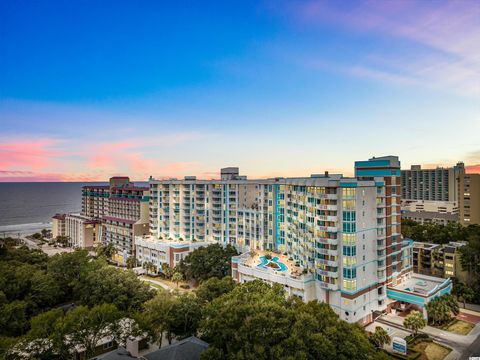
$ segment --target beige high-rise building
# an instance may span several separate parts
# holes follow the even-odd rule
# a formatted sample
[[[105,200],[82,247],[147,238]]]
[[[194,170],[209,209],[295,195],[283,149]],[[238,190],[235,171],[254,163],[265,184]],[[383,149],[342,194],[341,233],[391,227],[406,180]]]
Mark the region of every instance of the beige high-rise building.
[[[480,224],[480,174],[466,174],[462,173],[457,176],[458,182],[458,198],[459,220],[461,224],[466,226],[472,224]]]
[[[458,184],[458,176],[465,173],[464,164],[460,161],[456,166],[448,168],[438,167],[434,169],[422,169],[420,165],[412,165],[409,170],[401,170],[402,200],[416,200],[439,201],[457,202]]]

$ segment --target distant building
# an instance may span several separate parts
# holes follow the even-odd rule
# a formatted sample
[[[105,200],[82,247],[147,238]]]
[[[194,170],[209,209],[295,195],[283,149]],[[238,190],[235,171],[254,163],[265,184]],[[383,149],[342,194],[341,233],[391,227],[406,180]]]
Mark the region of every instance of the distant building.
[[[401,195],[403,200],[418,200],[439,201],[458,202],[458,182],[457,178],[459,174],[465,173],[464,164],[460,161],[456,166],[448,168],[438,167],[434,169],[422,169],[420,165],[412,165],[410,170],[401,170],[401,185],[402,191]]]
[[[87,217],[80,214],[67,214],[65,217],[65,234],[68,238],[68,245],[73,248],[90,249],[95,245],[101,243],[101,221]]]
[[[461,255],[460,248],[466,245],[466,242],[452,242],[443,245],[430,243],[414,242],[413,245],[413,266],[414,272],[426,275],[436,276],[446,278],[454,277],[462,282],[466,282],[468,277],[468,273],[462,269],[461,262]]]
[[[458,222],[458,206],[456,202],[440,201],[416,200],[402,200],[402,218],[413,220],[422,224],[427,223],[442,224],[444,225],[450,222]]]
[[[135,256],[134,240],[136,236],[141,236],[149,234],[149,187],[138,187],[128,182],[125,184],[111,184],[108,205],[108,211],[102,218],[104,233],[103,239],[105,243],[111,243],[116,247],[118,252],[113,259],[120,263],[124,263],[127,257]]]
[[[480,174],[463,174],[458,175],[458,184],[459,182],[458,195],[459,219],[461,224],[466,226],[472,224],[480,224]]]
[[[64,214],[57,214],[52,217],[52,236],[54,239],[59,236],[66,236],[66,226],[65,219],[66,215]]]
[[[100,242],[113,244],[117,250],[114,260],[124,265],[128,256],[134,256],[134,237],[149,234],[149,187],[137,187],[126,177],[112,177],[107,185],[87,185],[82,188],[82,209],[81,214],[56,214],[52,220],[54,234],[61,234],[64,228],[64,234],[70,238],[70,245],[74,247],[89,248]]]

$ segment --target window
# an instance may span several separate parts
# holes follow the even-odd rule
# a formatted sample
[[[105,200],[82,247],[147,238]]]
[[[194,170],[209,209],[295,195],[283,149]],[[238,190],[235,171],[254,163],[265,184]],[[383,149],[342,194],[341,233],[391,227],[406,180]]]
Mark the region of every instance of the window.
[[[349,279],[357,278],[356,277],[356,268],[348,269],[350,268],[344,268],[343,271],[343,277]]]
[[[356,246],[343,246],[343,255],[346,256],[356,256]]]
[[[343,282],[343,286],[344,290],[356,290],[356,279],[344,279]]]
[[[356,257],[344,256],[343,259],[343,266],[355,266],[357,262],[356,259]]]
[[[343,232],[342,237],[344,244],[355,244],[356,240],[356,234],[354,233],[344,233]]]

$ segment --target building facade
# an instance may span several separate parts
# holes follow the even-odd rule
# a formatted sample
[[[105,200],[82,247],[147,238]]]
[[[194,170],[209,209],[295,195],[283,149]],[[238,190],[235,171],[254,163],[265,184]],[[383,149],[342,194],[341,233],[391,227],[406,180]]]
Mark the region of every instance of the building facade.
[[[149,191],[148,187],[138,187],[129,183],[124,185],[115,185],[110,187],[110,191],[108,205],[108,212],[102,217],[103,229],[103,241],[114,245],[117,251],[113,259],[120,263],[125,263],[127,258],[131,256],[135,256],[135,251],[134,240],[136,236],[141,236],[149,234]]]
[[[458,222],[458,206],[456,202],[442,201],[414,200],[402,200],[401,208],[402,214],[402,218],[413,220],[421,224],[428,223],[441,224],[445,225],[450,222]]]
[[[66,228],[65,219],[66,215],[64,214],[57,214],[52,217],[52,236],[55,240],[58,236],[66,236]]]
[[[251,180],[239,175],[238,168],[222,168],[219,180],[198,180],[192,176],[182,179],[150,180],[150,238],[136,237],[137,260],[141,251],[144,261],[146,251],[152,259],[152,249],[157,248],[156,258],[169,259],[169,244],[181,244],[187,248],[198,242],[228,244],[235,246],[243,254],[232,259],[232,275],[239,282],[261,279],[266,282],[283,284],[288,293],[309,300],[315,299],[329,303],[344,321],[365,323],[372,321],[374,312],[386,310],[397,299],[387,299],[387,290],[395,290],[412,276],[412,241],[401,239],[401,186],[400,163],[397,157],[389,156],[356,162],[354,178],[325,174],[299,178],[281,178]]]
[[[80,214],[65,214],[65,234],[68,238],[68,246],[75,248],[90,249],[95,245],[101,243],[101,221],[87,217]]]
[[[458,197],[459,219],[461,224],[466,226],[472,224],[480,224],[480,174],[467,174],[463,173],[458,175],[458,182],[459,186],[458,191]]]
[[[445,278],[449,278],[454,277],[464,283],[466,283],[468,279],[468,273],[462,269],[461,262],[461,254],[460,249],[467,244],[464,242],[452,242],[443,245],[430,243],[413,242],[413,269],[415,273],[440,277]]]
[[[464,164],[460,162],[456,166],[449,168],[438,167],[434,169],[422,169],[420,165],[412,165],[410,170],[401,170],[402,199],[407,200],[418,200],[439,201],[458,202],[458,182],[457,178],[459,174],[465,173]]]

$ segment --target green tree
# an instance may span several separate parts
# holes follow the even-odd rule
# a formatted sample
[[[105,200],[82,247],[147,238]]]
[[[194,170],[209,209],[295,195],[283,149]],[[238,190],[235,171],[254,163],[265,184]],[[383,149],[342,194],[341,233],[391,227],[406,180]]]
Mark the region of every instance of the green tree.
[[[42,229],[41,232],[42,237],[45,238],[50,238],[52,233],[51,230],[46,229]]]
[[[63,291],[66,299],[72,299],[73,289],[81,279],[83,275],[88,269],[91,260],[86,250],[76,250],[73,252],[54,255],[50,260],[48,264],[48,274],[53,277]]]
[[[170,279],[173,276],[174,270],[173,268],[169,266],[170,265],[166,263],[162,263],[161,266],[161,271],[164,275],[166,279]]]
[[[33,273],[31,279],[31,286],[29,298],[33,303],[37,311],[46,308],[51,307],[59,303],[59,299],[63,299],[64,295],[63,291],[58,282],[45,271],[40,270]]]
[[[137,319],[142,329],[146,331],[155,343],[156,343],[161,347],[164,335],[165,333],[170,342],[172,338],[172,333],[171,328],[174,317],[173,310],[175,302],[173,295],[165,291],[159,291],[155,297],[145,303],[144,306],[143,312],[141,312]]]
[[[113,304],[97,305],[90,309],[85,306],[80,306],[71,311],[66,314],[61,322],[57,324],[57,330],[62,334],[68,334],[68,339],[66,340],[70,346],[79,346],[85,349],[85,357],[89,360],[95,353],[95,349],[98,345],[101,339],[118,331],[118,322],[124,316]]]
[[[172,281],[176,283],[177,288],[178,287],[178,283],[183,280],[183,275],[179,272],[175,272],[172,277]]]
[[[104,303],[113,304],[122,311],[126,311],[131,309],[136,310],[140,308],[144,302],[150,299],[154,296],[154,292],[147,283],[140,281],[133,272],[120,270],[109,266],[105,266],[93,271],[88,271],[82,276],[81,280],[76,283],[74,290],[75,298],[79,299],[83,304],[91,306]]]
[[[441,296],[434,299],[427,304],[427,310],[429,322],[435,325],[443,324],[447,323],[452,320],[452,315],[457,315],[459,312],[459,307],[455,297],[450,294],[446,294]]]
[[[183,274],[186,279],[206,280],[212,277],[223,278],[231,273],[231,260],[232,256],[238,255],[237,251],[230,245],[224,247],[219,244],[214,244],[207,247],[201,247],[188,254],[180,263],[177,268]]]
[[[27,315],[28,307],[28,303],[25,301],[16,300],[2,306],[0,309],[0,334],[8,336],[18,336],[24,334],[28,327],[28,319]]]
[[[215,277],[209,279],[201,282],[196,292],[197,297],[203,302],[209,302],[226,293],[230,292],[235,286],[235,282],[230,276],[226,276],[225,278],[219,279]]]
[[[287,299],[281,285],[271,286],[260,281],[253,281],[238,285],[232,290],[218,297],[205,305],[203,318],[199,331],[211,347],[202,358],[211,359],[223,358],[232,359],[270,359],[274,358],[293,359],[380,359],[383,355],[375,350],[363,329],[357,325],[348,323],[339,319],[330,306],[324,303],[312,302],[306,303],[297,299]]]
[[[70,240],[71,239],[67,236],[64,236],[60,235],[54,239],[55,243],[63,247],[67,247]]]
[[[462,283],[456,283],[454,287],[455,294],[458,300],[459,301],[463,302],[463,308],[465,308],[466,304],[466,302],[471,302],[475,297],[475,293],[473,289]]]
[[[143,269],[144,267],[148,276],[151,273],[155,274],[157,270],[156,266],[151,262],[149,261],[143,263]]]
[[[172,311],[173,319],[171,326],[171,332],[178,338],[184,338],[189,336],[196,335],[202,316],[202,308],[200,300],[192,293],[185,293],[179,295],[176,297]]]
[[[414,336],[416,336],[419,330],[426,326],[426,321],[423,316],[423,314],[418,311],[411,311],[411,313],[405,317],[403,324],[405,328],[406,328],[412,331]]]
[[[96,247],[96,253],[98,257],[105,257],[106,259],[110,259],[117,253],[117,249],[116,248],[112,243],[107,243],[109,244],[101,244]]]
[[[126,265],[128,269],[134,269],[132,268],[136,267],[137,263],[136,258],[132,256],[127,258]]]
[[[383,346],[390,343],[391,339],[386,330],[379,326],[377,326],[374,333],[370,336],[370,341],[378,348],[383,348]]]
[[[59,308],[44,312],[36,316],[31,319],[31,327],[27,334],[27,338],[30,340],[41,338],[48,338],[55,330],[56,324],[59,320],[63,318],[64,312],[62,308]]]

